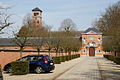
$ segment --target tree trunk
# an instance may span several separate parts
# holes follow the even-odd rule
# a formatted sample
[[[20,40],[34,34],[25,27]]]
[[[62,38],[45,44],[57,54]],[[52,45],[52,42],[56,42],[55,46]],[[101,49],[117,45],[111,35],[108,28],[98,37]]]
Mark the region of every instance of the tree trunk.
[[[51,56],[50,53],[50,49],[49,52],[49,56]]]
[[[114,56],[116,56],[116,50],[114,53]]]
[[[22,58],[23,47],[20,47],[20,58]]]
[[[40,55],[40,49],[37,49],[38,55]]]

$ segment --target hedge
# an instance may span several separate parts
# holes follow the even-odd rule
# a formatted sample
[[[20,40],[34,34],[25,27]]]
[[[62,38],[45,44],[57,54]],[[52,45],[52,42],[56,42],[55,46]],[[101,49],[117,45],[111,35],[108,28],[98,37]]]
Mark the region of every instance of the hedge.
[[[106,57],[107,59],[112,61],[115,62],[115,63],[120,65],[120,57],[118,57],[110,55],[104,55],[105,59]]]
[[[3,80],[2,68],[0,64],[0,80]]]
[[[0,64],[0,72],[2,72],[2,68]]]
[[[120,57],[116,57],[114,61],[115,63],[120,65]]]
[[[68,61],[72,59],[74,59],[80,57],[80,54],[75,54],[73,55],[69,55],[56,57],[52,57],[53,60],[55,64],[60,64],[62,62]]]
[[[29,62],[27,61],[14,61],[12,64],[12,74],[15,75],[24,75],[29,73]]]
[[[65,62],[65,56],[60,56],[60,60],[61,62]]]
[[[52,57],[53,60],[55,64],[60,64],[61,63],[60,58],[61,57]]]
[[[67,54],[65,57],[65,61],[69,61],[69,56]]]

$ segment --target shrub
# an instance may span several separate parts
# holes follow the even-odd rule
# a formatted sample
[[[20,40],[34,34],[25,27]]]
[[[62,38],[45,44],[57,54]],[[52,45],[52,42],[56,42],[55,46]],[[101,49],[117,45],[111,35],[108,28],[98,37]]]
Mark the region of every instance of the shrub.
[[[53,60],[55,64],[60,64],[61,63],[60,58],[61,57],[52,57]]]
[[[71,56],[71,55],[68,56],[69,58],[70,61],[72,59]]]
[[[65,57],[65,61],[69,61],[69,56],[67,54]]]
[[[120,57],[116,57],[111,55],[105,55],[103,56],[109,60],[113,61],[117,64],[120,64]]]
[[[79,58],[80,56],[80,54],[76,54],[76,58]]]
[[[74,55],[71,55],[71,59],[74,59]]]
[[[61,62],[65,62],[65,56],[60,56],[60,60]]]
[[[75,58],[79,57],[77,56],[79,55],[75,54]]]
[[[120,58],[118,57],[116,57],[114,63],[115,61],[115,63],[120,65]]]
[[[0,72],[2,72],[2,68],[0,64]]]
[[[103,58],[107,58],[107,60],[109,55],[102,55],[105,57]]]
[[[28,61],[14,61],[12,64],[12,74],[15,75],[24,75],[29,73],[29,65]]]
[[[0,80],[3,80],[2,69],[1,64],[0,67]]]

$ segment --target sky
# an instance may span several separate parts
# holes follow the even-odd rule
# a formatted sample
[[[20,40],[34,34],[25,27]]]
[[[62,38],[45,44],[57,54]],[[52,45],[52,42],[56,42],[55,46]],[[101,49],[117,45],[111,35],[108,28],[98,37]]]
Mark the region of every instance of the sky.
[[[12,33],[13,31],[18,32],[21,27],[23,24],[23,20],[24,16],[28,14],[29,13],[31,14],[33,8],[38,7],[43,11],[42,15],[43,22],[44,22],[49,25],[53,26],[52,30],[58,30],[58,27],[59,29],[61,23],[64,19],[69,18],[73,20],[73,21],[77,26],[77,30],[85,30],[90,27],[92,27],[92,23],[96,20],[100,18],[100,15],[104,13],[106,8],[107,8],[115,3],[120,0],[0,0],[0,7],[6,7],[10,6],[11,8],[12,9],[8,10],[8,13],[12,14],[11,19],[11,20],[14,24],[10,27],[3,30],[6,33],[1,35],[3,37],[9,37],[13,36]]]

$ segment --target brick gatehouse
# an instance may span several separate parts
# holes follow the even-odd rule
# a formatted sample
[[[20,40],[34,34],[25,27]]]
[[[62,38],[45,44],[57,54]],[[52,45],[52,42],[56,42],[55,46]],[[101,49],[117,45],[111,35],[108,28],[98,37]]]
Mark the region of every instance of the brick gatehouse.
[[[95,28],[89,28],[83,32],[82,35],[82,44],[81,55],[92,56],[103,56],[104,52],[102,49],[102,33],[98,30]]]

